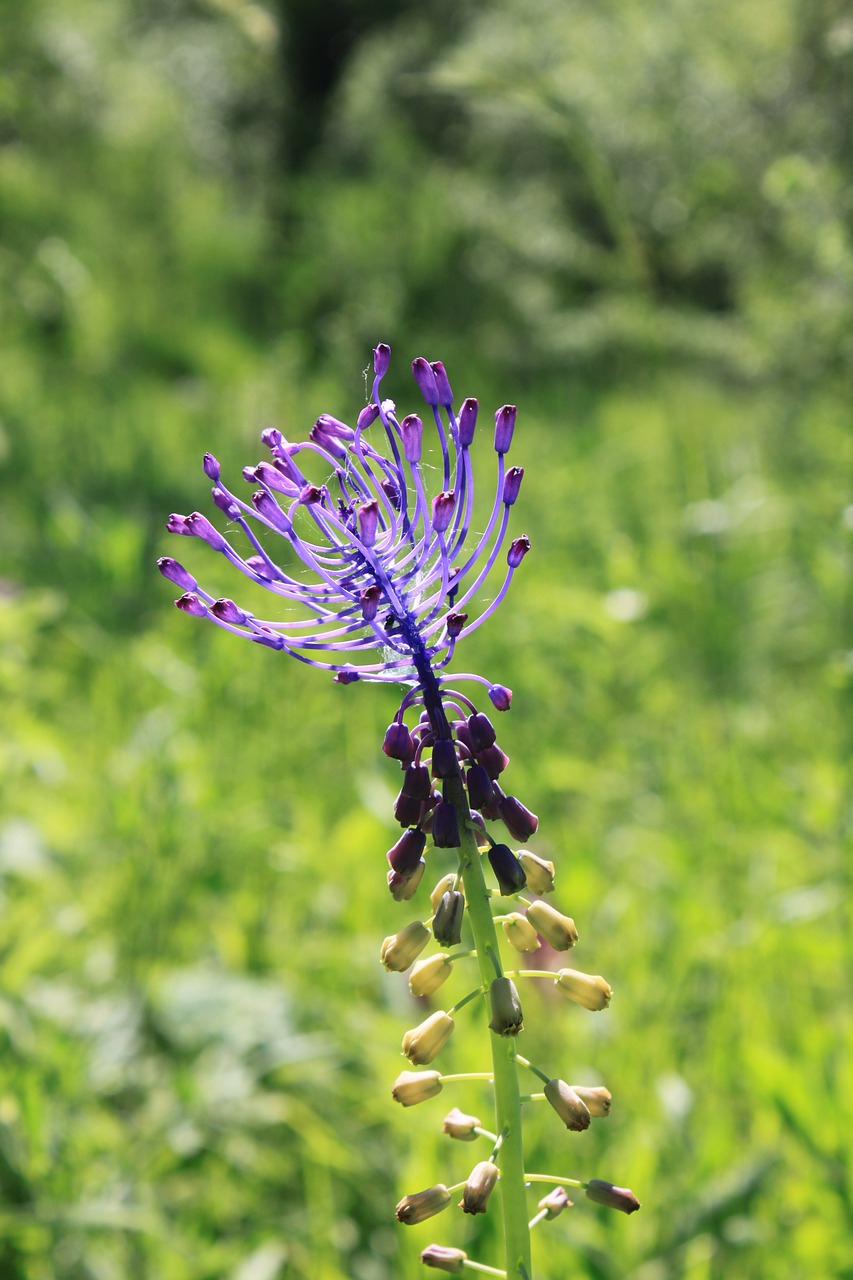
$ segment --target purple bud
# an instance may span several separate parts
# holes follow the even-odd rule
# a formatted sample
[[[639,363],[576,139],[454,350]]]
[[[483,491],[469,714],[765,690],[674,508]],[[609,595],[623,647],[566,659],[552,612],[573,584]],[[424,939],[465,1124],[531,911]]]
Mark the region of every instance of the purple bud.
[[[299,493],[299,487],[283,474],[280,468],[262,461],[254,469],[246,468],[244,472],[244,478],[258,481],[270,488],[291,497],[296,497]]]
[[[444,365],[441,361],[436,361],[431,363],[431,368],[435,378],[438,395],[438,403],[448,408],[451,407],[453,400],[453,395],[446,372]]]
[[[168,532],[181,535],[188,536],[192,535],[192,531],[188,524],[188,517],[177,513],[171,513],[168,519],[166,527]]]
[[[405,458],[410,463],[416,463],[420,461],[422,440],[423,424],[421,418],[415,413],[404,418],[400,425]]]
[[[460,446],[469,447],[473,441],[476,426],[478,411],[478,402],[476,398],[467,397],[461,406],[458,421]]]
[[[524,557],[530,549],[530,540],[526,535],[522,535],[511,543],[507,556],[507,563],[510,568],[514,569],[518,568]]]
[[[509,450],[511,443],[516,420],[517,410],[515,405],[504,405],[495,413],[495,450],[500,454],[506,454]]]
[[[289,518],[281,509],[272,497],[265,491],[261,490],[252,493],[252,503],[260,515],[282,533],[289,533],[292,529],[292,524]]]
[[[185,593],[180,598],[175,601],[175,606],[181,610],[193,616],[200,617],[206,616],[206,611],[205,607],[199,599],[194,595],[190,593]]]
[[[275,454],[273,464],[278,471],[293,484],[299,491],[304,483],[304,479],[293,461],[288,454]]]
[[[500,798],[499,789],[495,784],[493,784],[490,798],[482,802],[480,806],[480,811],[485,819],[489,821],[497,821],[499,818],[498,803]]]
[[[315,425],[323,430],[323,432],[334,437],[351,443],[355,437],[355,432],[346,424],[329,414],[321,414],[316,420]]]
[[[445,616],[445,623],[448,636],[454,639],[460,635],[468,619],[468,614],[463,612],[451,612]]]
[[[221,473],[221,468],[217,459],[211,453],[205,453],[203,460],[203,468],[206,475],[213,481],[218,481]]]
[[[250,637],[254,642],[279,651],[285,647],[285,642],[283,637],[276,633],[268,631],[253,632]]]
[[[269,581],[275,581],[275,576],[266,561],[261,556],[255,555],[247,558],[246,564],[255,575]]]
[[[387,371],[390,363],[391,350],[389,345],[381,342],[374,350],[373,354],[374,358],[374,371],[376,376],[381,379]]]
[[[313,505],[322,502],[324,496],[323,489],[312,484],[308,484],[303,487],[300,493],[299,498],[300,503],[307,505]]]
[[[539,823],[538,817],[529,810],[515,797],[503,795],[498,802],[498,809],[499,815],[513,838],[520,841],[525,841],[537,831]]]
[[[505,711],[509,710],[512,699],[512,692],[508,687],[497,685],[489,686],[488,695],[494,707],[499,711]]]
[[[404,724],[394,721],[387,728],[382,746],[383,752],[390,758],[396,759],[407,764],[413,759],[415,752],[414,744],[408,730]]]
[[[202,514],[194,511],[186,520],[188,531],[193,535],[201,538],[217,551],[225,551],[228,547],[228,543]]]
[[[380,482],[381,487],[394,510],[399,511],[401,508],[401,498],[400,491],[396,484],[392,481],[385,479]]]
[[[248,615],[237,606],[232,599],[223,598],[215,601],[211,607],[211,611],[216,617],[225,622],[237,625],[245,624],[248,620]]]
[[[310,429],[309,438],[333,458],[342,462],[347,456],[347,447],[334,435],[326,431],[318,422]]]
[[[432,755],[432,776],[444,779],[455,776],[458,770],[455,746],[450,739],[439,739],[433,744]]]
[[[496,743],[477,753],[477,761],[481,764],[492,779],[497,779],[509,764],[509,758]]]
[[[404,832],[400,838],[387,853],[387,859],[392,869],[403,875],[410,875],[416,868],[425,848],[426,838],[422,831],[415,829],[409,829]]]
[[[403,827],[409,827],[415,825],[419,820],[421,809],[421,800],[408,795],[401,791],[396,798],[393,811],[395,820]]]
[[[524,473],[524,469],[513,465],[508,471],[505,477],[502,502],[508,506],[513,505],[518,497]]]
[[[466,773],[466,781],[470,805],[474,809],[480,810],[483,805],[488,805],[493,796],[493,790],[492,781],[487,772],[481,764],[477,763],[469,768]]]
[[[357,517],[360,540],[367,547],[373,546],[376,540],[379,512],[379,506],[377,500],[373,499],[362,504],[357,511]]]
[[[615,1186],[611,1183],[601,1179],[591,1179],[585,1186],[586,1195],[592,1202],[619,1210],[628,1214],[635,1212],[641,1207],[637,1198],[630,1189]]]
[[[278,429],[271,427],[263,430],[261,434],[261,440],[269,449],[279,449],[283,448],[284,442],[282,434]]]
[[[432,836],[435,846],[441,848],[458,848],[460,844],[457,814],[454,805],[442,799],[435,807],[432,817]]]
[[[463,894],[457,890],[448,890],[442,896],[432,922],[432,930],[435,941],[442,947],[449,947],[458,945],[461,940],[461,929],[464,916],[465,903]]]
[[[361,431],[365,430],[371,426],[379,416],[379,408],[375,403],[371,402],[360,411],[357,421],[357,429]]]
[[[485,714],[476,712],[468,717],[467,727],[471,745],[473,751],[478,752],[492,746],[496,740],[496,732],[490,720]]]
[[[344,668],[335,674],[333,678],[334,682],[342,685],[346,685],[357,682],[361,677],[358,671],[353,668]]]
[[[400,794],[405,794],[420,801],[427,800],[432,792],[432,787],[429,770],[426,765],[412,763],[407,766]]]
[[[197,587],[197,581],[179,562],[170,557],[160,557],[157,562],[158,569],[164,577],[176,584],[185,592],[193,592]]]
[[[526,885],[526,876],[522,864],[510,848],[504,844],[495,844],[488,850],[488,858],[499,885],[502,896],[509,896],[520,892]]]
[[[456,738],[458,742],[468,748],[472,754],[474,749],[467,723],[465,720],[458,720],[453,722],[453,727]]]
[[[214,503],[231,520],[238,518],[240,514],[240,508],[233,498],[229,493],[215,485],[211,492]]]
[[[365,621],[369,622],[373,620],[376,616],[381,595],[381,589],[376,583],[361,591],[360,600],[362,615]]]
[[[439,392],[434,372],[428,361],[422,357],[417,357],[412,364],[412,370],[413,376],[427,404],[431,406],[439,405]]]
[[[433,517],[432,521],[434,532],[443,533],[449,526],[452,518],[455,501],[455,495],[453,490],[437,494],[432,501],[432,509]]]

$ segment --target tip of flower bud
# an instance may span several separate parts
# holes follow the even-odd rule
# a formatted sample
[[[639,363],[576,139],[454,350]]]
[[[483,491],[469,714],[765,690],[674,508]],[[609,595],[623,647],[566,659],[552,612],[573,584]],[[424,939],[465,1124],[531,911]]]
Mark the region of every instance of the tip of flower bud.
[[[170,557],[160,557],[157,562],[157,566],[162,575],[186,592],[196,591],[197,581],[179,562]]]
[[[495,433],[494,446],[497,453],[504,454],[508,452],[511,445],[517,414],[517,409],[515,405],[504,405],[495,413]]]
[[[387,371],[390,363],[391,349],[389,345],[385,343],[379,343],[373,352],[374,371],[377,378],[382,378]]]
[[[513,540],[507,554],[507,563],[510,568],[515,569],[519,567],[522,561],[530,549],[531,545],[529,538],[525,535],[522,535],[518,538]]]
[[[512,699],[512,692],[509,688],[499,685],[493,685],[488,688],[488,696],[494,707],[499,711],[505,711],[509,710]]]
[[[628,1188],[618,1187],[611,1183],[601,1179],[591,1179],[585,1186],[586,1195],[592,1202],[619,1210],[628,1214],[635,1212],[640,1209],[641,1205],[634,1193]]]
[[[436,407],[439,403],[439,390],[433,369],[427,360],[421,356],[412,361],[412,374],[427,404]]]
[[[431,368],[435,377],[439,400],[440,405],[448,408],[452,407],[453,395],[446,372],[445,367],[441,361],[436,361],[431,363]]]
[[[442,1091],[442,1083],[440,1073],[434,1070],[422,1072],[403,1071],[397,1078],[392,1087],[392,1098],[406,1108],[415,1105],[436,1095]]]
[[[203,468],[206,475],[213,481],[218,481],[221,474],[221,468],[217,459],[211,453],[205,453],[203,460]]]
[[[379,416],[379,408],[375,403],[371,402],[360,411],[357,421],[357,429],[361,431],[365,430],[371,426]]]
[[[182,611],[197,617],[202,617],[206,616],[207,610],[200,600],[190,592],[186,592],[178,599],[174,602],[176,607]]]

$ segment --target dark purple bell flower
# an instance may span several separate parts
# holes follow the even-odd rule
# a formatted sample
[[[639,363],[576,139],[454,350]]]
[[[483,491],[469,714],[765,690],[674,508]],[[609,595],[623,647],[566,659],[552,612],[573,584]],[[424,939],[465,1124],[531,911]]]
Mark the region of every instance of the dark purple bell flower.
[[[468,717],[467,726],[471,748],[476,752],[484,750],[494,744],[496,740],[496,732],[488,716],[482,713],[474,713]]]
[[[498,814],[512,837],[519,841],[525,841],[537,831],[539,823],[538,817],[529,810],[516,798],[512,796],[502,795],[498,802]]]
[[[420,801],[428,799],[432,792],[432,786],[429,769],[426,765],[418,763],[412,763],[407,766],[400,794],[405,794]]]
[[[390,866],[401,875],[410,875],[416,868],[425,848],[426,838],[421,830],[412,829],[403,832],[402,836],[388,852],[386,856]]]
[[[526,876],[522,864],[510,848],[504,844],[493,844],[488,851],[488,858],[500,888],[501,895],[509,896],[520,892],[526,885]]]
[[[472,809],[481,809],[484,805],[488,805],[493,796],[493,784],[487,772],[481,764],[476,763],[469,767],[466,773],[466,780],[469,802]]]
[[[464,897],[462,893],[456,890],[449,890],[444,893],[433,918],[432,929],[435,940],[441,947],[448,947],[458,945],[461,940],[461,929],[464,916]]]
[[[417,823],[421,813],[421,801],[401,791],[396,798],[393,810],[395,819],[401,826],[408,827]]]
[[[434,844],[440,848],[458,848],[460,844],[458,823],[456,809],[452,803],[441,800],[436,806],[432,814],[432,836]]]
[[[491,746],[477,753],[477,761],[484,767],[490,778],[496,780],[509,764],[509,758],[496,743]]]
[[[443,779],[455,776],[458,771],[458,765],[455,745],[450,739],[439,739],[434,742],[432,749],[432,776]]]

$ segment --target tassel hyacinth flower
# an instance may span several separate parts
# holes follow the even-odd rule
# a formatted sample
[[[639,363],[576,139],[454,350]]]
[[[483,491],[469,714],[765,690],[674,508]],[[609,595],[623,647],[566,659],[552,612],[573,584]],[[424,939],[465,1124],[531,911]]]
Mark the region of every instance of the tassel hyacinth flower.
[[[252,489],[247,498],[228,487],[216,459],[208,453],[203,462],[215,505],[231,525],[228,537],[201,513],[169,516],[169,532],[202,540],[271,600],[263,618],[230,598],[215,597],[174,557],[161,557],[159,570],[182,591],[175,604],[185,613],[328,673],[342,686],[358,681],[403,685],[404,693],[382,743],[384,754],[399,764],[402,780],[393,815],[404,831],[387,853],[389,890],[397,902],[412,900],[432,858],[431,847],[457,851],[457,867],[432,887],[427,919],[413,919],[383,941],[380,958],[388,971],[408,972],[413,995],[428,999],[465,960],[477,961],[478,985],[446,1011],[435,1011],[404,1037],[403,1049],[413,1065],[429,1065],[444,1052],[464,1005],[480,999],[489,1013],[489,1068],[468,1078],[435,1070],[402,1072],[391,1093],[405,1108],[428,1101],[457,1079],[473,1078],[488,1084],[493,1094],[495,1133],[456,1109],[445,1119],[445,1132],[465,1143],[483,1138],[492,1152],[450,1188],[443,1183],[402,1198],[396,1217],[410,1226],[443,1210],[460,1189],[465,1213],[502,1212],[505,1270],[470,1260],[462,1250],[432,1244],[421,1254],[424,1265],[455,1272],[470,1269],[519,1280],[533,1280],[529,1231],[569,1202],[564,1187],[583,1187],[592,1202],[629,1213],[640,1206],[631,1192],[606,1182],[526,1172],[522,1144],[522,1103],[548,1100],[568,1128],[583,1128],[610,1109],[607,1089],[565,1085],[520,1056],[518,1048],[525,1026],[515,979],[551,979],[568,998],[592,1011],[607,1007],[610,985],[575,971],[504,968],[499,936],[514,956],[537,949],[539,936],[563,951],[579,941],[573,920],[525,894],[548,894],[554,887],[554,866],[520,845],[536,833],[539,819],[503,787],[508,762],[490,718],[468,694],[479,685],[497,713],[510,709],[512,691],[475,673],[449,673],[458,646],[498,609],[531,546],[525,534],[509,538],[510,517],[521,490],[524,468],[507,464],[518,418],[515,405],[502,405],[494,415],[494,501],[481,531],[475,532],[472,450],[478,427],[478,402],[468,397],[457,408],[443,364],[416,358],[411,371],[426,408],[398,419],[395,405],[379,392],[390,361],[390,347],[381,343],[375,350],[372,397],[352,426],[322,413],[303,442],[291,442],[272,427],[261,435],[270,456],[242,472]],[[528,1223],[528,1187],[546,1181],[557,1188]],[[545,1083],[545,1093],[522,1094],[519,1067]],[[467,921],[474,947],[457,952]],[[420,960],[432,938],[442,949]],[[502,823],[503,839],[488,833],[493,823]],[[492,1203],[490,1192],[499,1181],[502,1193]]]

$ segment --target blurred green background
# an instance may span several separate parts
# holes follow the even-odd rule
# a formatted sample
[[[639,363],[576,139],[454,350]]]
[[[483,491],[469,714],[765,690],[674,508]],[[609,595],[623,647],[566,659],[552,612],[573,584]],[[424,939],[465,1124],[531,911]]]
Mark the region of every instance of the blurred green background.
[[[396,352],[387,389],[407,411],[418,406],[406,369],[416,354],[445,360],[457,394],[521,405],[513,459],[527,468],[514,525],[534,542],[499,621],[469,640],[464,665],[514,687],[513,713],[500,723],[513,789],[542,817],[532,848],[559,864],[558,901],[581,928],[576,964],[614,983],[612,1009],[596,1016],[525,989],[527,1054],[567,1079],[607,1082],[615,1096],[612,1118],[577,1136],[530,1112],[530,1167],[631,1185],[645,1206],[630,1220],[584,1204],[536,1231],[537,1277],[641,1280],[853,1277],[850,838],[853,273],[853,17],[843,0],[659,0],[327,0],[3,0],[0,4],[0,452],[2,456],[0,734],[0,1276],[5,1280],[415,1280],[418,1250],[434,1238],[494,1259],[494,1222],[451,1214],[412,1230],[395,1226],[392,1207],[401,1192],[466,1177],[471,1151],[436,1135],[449,1105],[484,1113],[487,1098],[471,1084],[405,1113],[390,1100],[401,1032],[423,1017],[402,979],[378,966],[378,942],[425,907],[393,904],[383,882],[397,774],[378,749],[394,693],[328,679],[179,616],[153,561],[170,552],[237,593],[210,552],[164,535],[167,512],[208,508],[200,454],[212,449],[232,475],[259,457],[258,433],[272,423],[299,439],[322,410],[352,420],[365,399],[363,371],[380,339]],[[481,1066],[484,1026],[473,1015],[442,1056],[449,1070]],[[484,437],[478,463],[489,487],[493,453]]]

